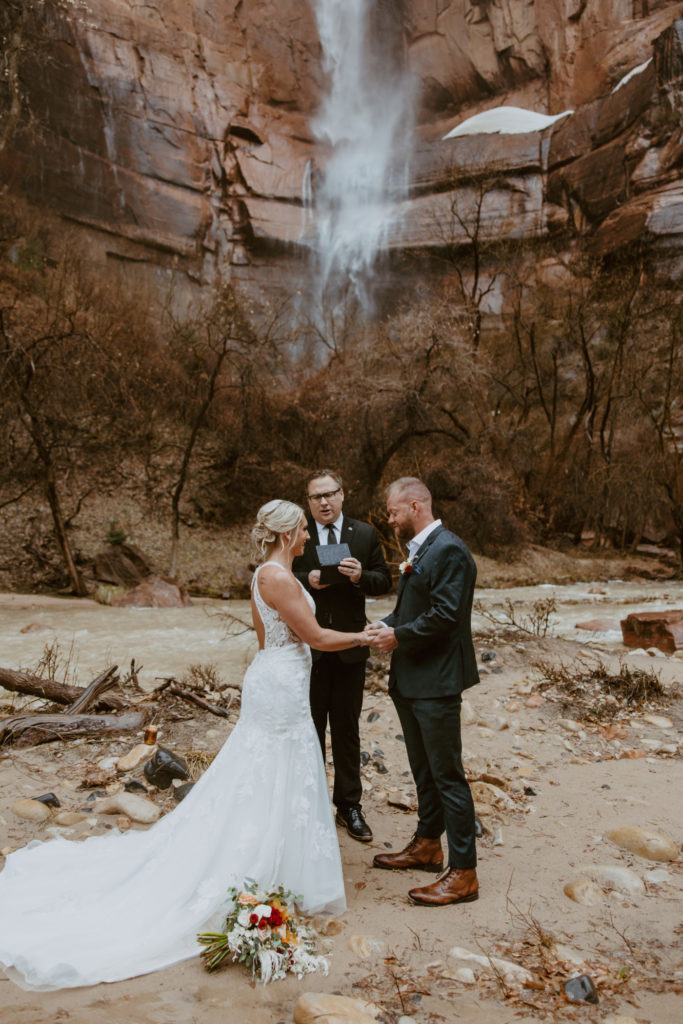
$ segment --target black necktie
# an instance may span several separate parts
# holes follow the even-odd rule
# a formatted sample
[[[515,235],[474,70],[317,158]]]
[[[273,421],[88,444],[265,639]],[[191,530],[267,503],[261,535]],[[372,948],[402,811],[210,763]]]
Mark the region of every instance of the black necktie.
[[[328,533],[327,544],[336,544],[336,537],[334,528],[333,524],[328,524],[327,529]]]

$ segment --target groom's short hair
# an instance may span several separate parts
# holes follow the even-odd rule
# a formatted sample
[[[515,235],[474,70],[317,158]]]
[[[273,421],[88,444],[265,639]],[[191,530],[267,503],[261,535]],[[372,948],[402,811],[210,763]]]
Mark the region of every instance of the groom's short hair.
[[[402,497],[409,496],[410,500],[414,500],[431,506],[432,496],[429,490],[426,486],[419,478],[413,477],[401,477],[394,481],[387,487],[385,492],[387,499],[390,495],[395,493]]]
[[[315,479],[326,476],[331,477],[343,490],[343,482],[341,476],[337,471],[327,468],[321,468],[309,474],[306,479],[304,486],[307,493],[311,482]]]

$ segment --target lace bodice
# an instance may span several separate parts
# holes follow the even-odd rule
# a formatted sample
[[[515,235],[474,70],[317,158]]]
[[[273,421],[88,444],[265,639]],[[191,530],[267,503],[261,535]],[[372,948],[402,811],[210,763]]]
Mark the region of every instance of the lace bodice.
[[[252,582],[252,586],[256,607],[264,627],[264,650],[275,648],[281,648],[291,644],[302,643],[301,639],[294,633],[276,610],[267,605],[261,596],[258,585],[258,574],[263,567],[269,564],[276,565],[283,572],[287,572],[278,562],[265,562],[255,570]],[[297,579],[312,611],[315,611],[315,603]]]

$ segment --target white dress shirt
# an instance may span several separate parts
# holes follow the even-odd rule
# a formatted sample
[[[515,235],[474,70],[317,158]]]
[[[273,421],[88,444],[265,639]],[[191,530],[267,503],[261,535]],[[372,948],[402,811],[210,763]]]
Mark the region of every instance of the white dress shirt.
[[[427,538],[441,523],[441,519],[436,519],[411,539],[408,543],[408,560],[412,560],[421,546]]]
[[[318,541],[319,545],[324,545],[328,543],[328,526],[332,525],[335,533],[335,542],[340,543],[341,532],[343,523],[343,513],[340,513],[339,517],[333,523],[327,524],[329,523],[322,524],[316,521],[316,523],[318,534]]]

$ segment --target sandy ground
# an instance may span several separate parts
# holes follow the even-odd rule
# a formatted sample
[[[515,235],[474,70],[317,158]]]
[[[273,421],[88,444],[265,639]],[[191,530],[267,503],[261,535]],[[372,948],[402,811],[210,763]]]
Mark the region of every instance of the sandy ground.
[[[381,1005],[387,1022],[466,1021],[470,1024],[502,1024],[543,1019],[605,1021],[614,1013],[654,1024],[677,1024],[682,1016],[683,969],[680,958],[682,861],[659,863],[627,852],[605,838],[608,829],[628,825],[656,829],[681,844],[683,703],[673,698],[683,679],[683,659],[628,653],[628,664],[657,669],[668,694],[657,706],[624,710],[616,730],[580,722],[572,731],[560,720],[573,719],[572,710],[544,691],[545,701],[533,700],[540,678],[531,663],[542,657],[571,662],[580,651],[615,665],[623,654],[617,620],[632,608],[682,607],[680,585],[614,582],[591,594],[591,583],[478,592],[485,613],[475,617],[483,681],[467,694],[464,731],[466,765],[472,780],[495,780],[504,794],[496,807],[478,805],[485,832],[479,843],[480,900],[460,907],[428,909],[411,905],[406,889],[433,879],[418,872],[384,872],[371,867],[374,853],[401,848],[414,831],[415,815],[388,802],[411,802],[411,784],[404,747],[391,701],[383,690],[381,664],[367,691],[361,723],[363,749],[371,756],[364,770],[364,808],[375,835],[373,843],[361,844],[339,831],[348,905],[337,934],[322,938],[330,953],[330,973],[254,987],[237,964],[209,977],[197,959],[155,974],[112,985],[42,994],[28,993],[0,978],[0,1023],[41,1024],[50,1020],[87,1024],[203,1024],[290,1022],[297,997],[305,991],[335,992]],[[134,657],[146,688],[167,675],[181,677],[190,665],[213,663],[225,681],[238,682],[255,648],[253,633],[240,631],[235,619],[248,621],[247,603],[201,601],[183,610],[113,609],[87,601],[0,594],[0,666],[34,668],[49,644],[60,665],[57,677],[84,684],[111,662],[126,668]],[[135,736],[9,751],[0,755],[0,849],[16,849],[33,838],[49,838],[56,826],[24,822],[9,811],[16,798],[56,791],[65,807],[79,806],[85,797],[75,789],[87,766],[132,747]],[[583,906],[565,896],[564,885],[593,865],[629,866],[646,884],[643,895],[604,890],[598,905]],[[454,979],[460,963],[448,953],[455,946],[525,964],[537,980],[536,986],[515,990],[482,969],[472,985]],[[215,752],[229,733],[232,724],[199,711],[165,726],[164,743],[176,749]],[[507,629],[505,603],[509,598],[522,621],[536,600],[551,596],[557,603],[546,638]],[[561,995],[561,981],[584,972],[595,979],[600,1003],[569,1005]],[[62,831],[73,838],[103,830],[109,822],[101,817]],[[611,627],[595,633],[576,629],[575,622],[597,617],[611,621]],[[384,599],[368,609],[373,618],[392,605]]]

